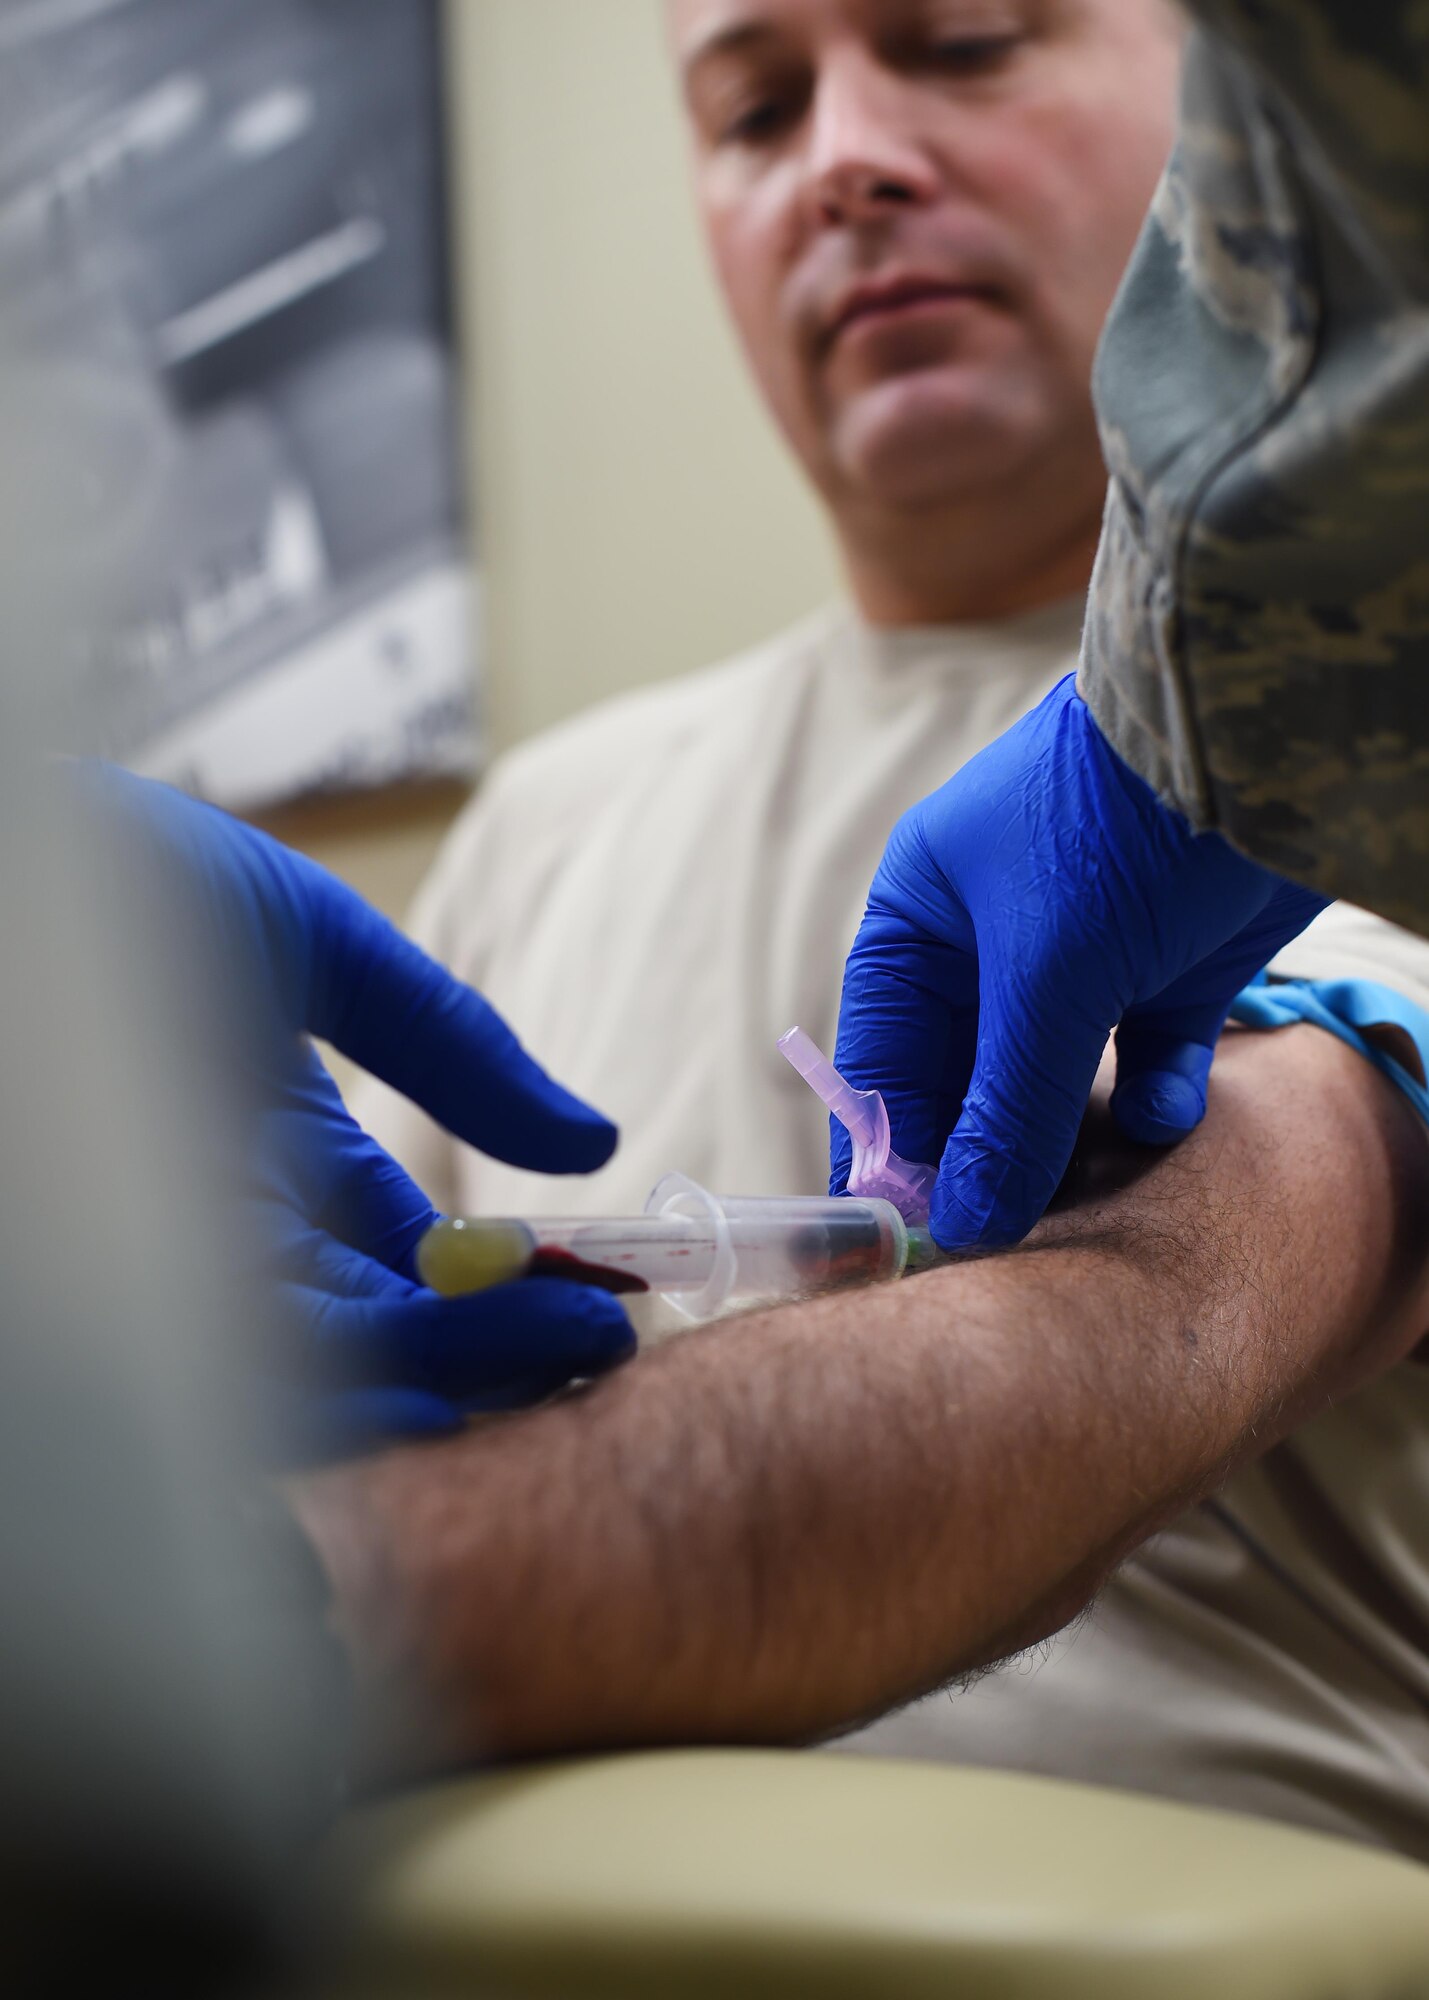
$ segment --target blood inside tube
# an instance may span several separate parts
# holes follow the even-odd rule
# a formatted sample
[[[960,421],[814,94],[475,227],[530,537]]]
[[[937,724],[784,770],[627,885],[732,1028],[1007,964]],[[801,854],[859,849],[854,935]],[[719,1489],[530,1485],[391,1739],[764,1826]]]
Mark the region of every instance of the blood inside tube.
[[[592,1284],[617,1294],[697,1290],[707,1281],[718,1251],[712,1234],[685,1218],[647,1215],[642,1217],[598,1219],[538,1218],[530,1223],[535,1239],[530,1274],[555,1276]]]
[[[875,1218],[850,1204],[848,1215],[821,1220],[795,1232],[789,1244],[789,1259],[804,1281],[806,1289],[813,1291],[872,1282],[887,1274],[888,1258],[885,1234]]]
[[[538,1241],[526,1275],[552,1277],[589,1284],[616,1295],[647,1293],[650,1288],[648,1281],[635,1270],[617,1268],[588,1261],[557,1245],[542,1244]]]

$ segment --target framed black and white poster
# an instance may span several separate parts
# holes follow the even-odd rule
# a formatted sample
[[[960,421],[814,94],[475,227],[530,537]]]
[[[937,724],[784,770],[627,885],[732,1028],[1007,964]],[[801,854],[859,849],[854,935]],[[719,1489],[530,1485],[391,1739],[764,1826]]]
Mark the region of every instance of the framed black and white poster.
[[[235,809],[258,809],[307,793],[470,771],[476,755],[473,697],[478,595],[462,464],[448,265],[438,0],[0,0],[0,56],[8,111],[0,137],[0,315],[19,348],[39,355],[83,420],[85,529],[72,550],[76,600],[84,603],[78,679],[93,747]]]

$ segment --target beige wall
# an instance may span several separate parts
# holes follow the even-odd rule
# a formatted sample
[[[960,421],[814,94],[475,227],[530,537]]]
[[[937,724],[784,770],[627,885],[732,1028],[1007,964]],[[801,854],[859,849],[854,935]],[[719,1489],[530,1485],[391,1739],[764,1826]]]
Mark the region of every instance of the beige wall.
[[[818,515],[758,405],[713,290],[695,224],[676,95],[663,40],[661,0],[448,0],[457,296],[468,375],[468,441],[479,501],[478,559],[486,588],[484,703],[491,745],[499,750],[606,695],[714,660],[794,619],[837,587],[834,562]],[[449,793],[374,807],[306,808],[278,819],[277,827],[395,916],[403,912],[453,810]]]
[[[489,586],[488,716],[494,742],[503,747],[608,693],[717,659],[804,611],[834,588],[833,564],[817,514],[759,409],[713,293],[695,226],[673,79],[664,50],[661,0],[449,0],[461,311],[474,378],[470,430],[483,513],[479,538]]]

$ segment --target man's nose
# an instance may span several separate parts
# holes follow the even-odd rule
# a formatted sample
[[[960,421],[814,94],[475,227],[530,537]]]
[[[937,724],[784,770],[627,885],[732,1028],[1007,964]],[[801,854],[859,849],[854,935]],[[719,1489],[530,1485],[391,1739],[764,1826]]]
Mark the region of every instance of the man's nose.
[[[879,219],[893,207],[914,205],[933,199],[939,185],[935,163],[918,142],[910,107],[897,79],[864,54],[852,52],[825,68],[816,86],[807,157],[807,195],[820,220],[847,223]]]

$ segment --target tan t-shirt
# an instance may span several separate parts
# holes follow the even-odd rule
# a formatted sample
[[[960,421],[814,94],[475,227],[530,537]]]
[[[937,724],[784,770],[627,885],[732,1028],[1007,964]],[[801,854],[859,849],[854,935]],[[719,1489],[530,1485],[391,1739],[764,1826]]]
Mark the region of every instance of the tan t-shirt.
[[[551,1073],[619,1122],[622,1144],[609,1166],[585,1180],[557,1180],[505,1167],[458,1146],[386,1091],[360,1097],[360,1113],[443,1208],[498,1213],[637,1213],[660,1175],[674,1168],[723,1193],[811,1193],[827,1184],[827,1117],[777,1051],[776,1038],[796,1021],[831,1049],[843,968],[888,831],[899,815],[1009,725],[1075,664],[1079,607],[1066,604],[1011,624],[876,634],[839,609],[826,612],[740,659],[598,707],[501,760],[454,828],[412,912],[411,934],[494,1003]]]
[[[463,1148],[376,1086],[357,1098],[358,1113],[446,1209],[493,1213],[632,1213],[664,1171],[677,1169],[722,1192],[813,1192],[824,1186],[828,1128],[819,1106],[774,1050],[777,1036],[796,1021],[831,1046],[843,960],[893,820],[1009,725],[1075,663],[1078,604],[993,626],[875,633],[836,608],[732,663],[602,706],[501,761],[454,829],[413,913],[413,935],[492,1000],[551,1071],[619,1121],[622,1146],[600,1174],[559,1181],[507,1168]],[[884,1720],[850,1745],[1062,1773],[1234,1806],[1399,1845],[1429,1860],[1429,1367],[1401,1367],[1249,1469],[1128,1562],[1091,1616],[1037,1660]],[[1317,977],[1372,976],[1429,1007],[1429,946],[1353,909],[1335,908],[1281,958],[1281,969]]]

